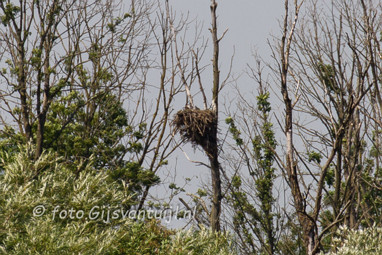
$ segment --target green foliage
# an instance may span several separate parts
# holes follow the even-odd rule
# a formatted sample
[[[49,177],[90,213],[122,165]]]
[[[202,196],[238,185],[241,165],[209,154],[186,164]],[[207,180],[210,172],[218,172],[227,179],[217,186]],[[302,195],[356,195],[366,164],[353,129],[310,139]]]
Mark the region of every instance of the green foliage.
[[[252,139],[253,152],[252,156],[256,163],[254,167],[255,171],[249,171],[253,179],[255,188],[255,193],[252,197],[256,196],[258,200],[253,201],[242,186],[243,185],[242,178],[237,175],[233,176],[231,183],[232,188],[230,196],[228,198],[235,211],[233,222],[234,226],[236,232],[245,243],[244,246],[251,247],[251,252],[270,253],[275,252],[276,246],[274,223],[275,215],[271,209],[275,201],[273,194],[273,186],[275,178],[274,159],[274,153],[276,146],[276,142],[272,124],[269,120],[269,114],[271,110],[271,105],[269,101],[269,92],[259,94],[257,98],[257,106],[262,118],[261,132]],[[226,123],[230,125],[230,131],[238,146],[242,145],[243,141],[240,137],[240,132],[235,125],[233,119],[230,117],[226,119]],[[255,248],[258,244],[258,240],[262,240],[260,246],[259,250]]]
[[[21,10],[19,6],[15,6],[15,5],[9,2],[8,3],[7,2],[3,11],[4,12],[0,17],[1,21],[4,26],[7,26],[11,20],[14,20],[17,16],[17,15],[20,11]]]
[[[273,184],[275,176],[274,171],[273,165],[274,161],[274,150],[276,147],[276,143],[274,131],[272,129],[273,125],[268,121],[268,115],[271,110],[270,103],[268,102],[269,96],[269,92],[261,94],[257,97],[258,101],[258,107],[259,111],[261,111],[264,122],[262,127],[262,131],[264,142],[262,144],[259,137],[253,140],[253,145],[255,153],[258,163],[259,167],[263,170],[263,174],[257,179],[255,183],[261,203],[262,209],[266,215],[269,215],[271,211],[271,207],[274,201],[272,193]]]
[[[115,208],[128,210],[132,202],[128,183],[115,181],[109,177],[107,171],[100,169],[94,169],[94,163],[91,159],[79,174],[75,173],[63,163],[63,159],[50,152],[44,152],[38,160],[34,160],[34,150],[32,146],[17,149],[21,152],[13,155],[6,153],[2,159],[4,170],[0,177],[0,254],[133,254],[164,254],[168,255],[191,254],[235,254],[229,234],[214,233],[205,229],[199,231],[193,230],[175,232],[162,227],[159,223],[153,220],[143,220],[133,221],[127,217],[123,218],[121,213],[117,218],[107,219],[107,210]],[[90,218],[92,208],[98,208],[98,212],[106,212],[98,218]],[[36,206],[43,206],[45,210],[36,211]],[[84,212],[81,217],[80,211]]]
[[[361,177],[360,181],[360,185],[362,185],[363,189],[362,195],[361,199],[362,199],[361,203],[364,205],[363,210],[366,210],[369,215],[372,216],[372,222],[380,225],[382,221],[382,189],[380,188],[381,182],[382,169],[374,166],[374,160],[370,159],[367,159],[364,166],[360,172]],[[365,227],[369,227],[370,220],[360,219],[361,226]]]
[[[26,143],[25,142],[25,137],[21,134],[15,131],[12,127],[6,126],[5,126],[3,130],[0,130],[0,173],[3,169],[4,171],[4,167],[8,162],[8,160],[12,160],[12,157],[16,155],[19,151],[19,147],[18,144]]]
[[[330,228],[330,230],[327,235],[322,238],[321,242],[322,248],[321,250],[324,251],[329,251],[332,245],[332,240],[337,236],[336,233],[336,229],[339,227],[335,225]],[[320,219],[322,226],[323,229],[327,227],[333,223],[336,220],[334,215],[332,211],[330,210],[323,210],[320,214]]]
[[[232,118],[233,117],[227,117],[225,121],[229,126],[229,131],[232,135],[234,140],[235,140],[237,145],[239,146],[243,145],[243,141],[240,137],[241,132],[238,130]]]
[[[337,85],[335,78],[335,71],[332,65],[328,64],[325,64],[321,62],[319,62],[317,66],[318,71],[321,82],[326,86],[330,93],[331,92],[340,93],[340,90]]]
[[[32,50],[32,56],[30,60],[31,63],[30,64],[36,69],[34,70],[39,70],[41,67],[43,63],[42,62],[41,55],[42,57],[42,50],[36,48]]]
[[[134,198],[141,193],[144,186],[154,186],[160,182],[160,178],[151,171],[145,169],[136,162],[125,162],[123,166],[119,166],[115,168],[108,170],[109,175],[113,180],[117,180],[122,183],[128,183],[128,190],[134,193]]]
[[[85,100],[82,95],[74,91],[62,97],[51,105],[51,110],[48,115],[46,124],[45,141],[46,149],[51,149],[72,162],[78,162],[82,159],[87,158],[92,154],[97,155],[95,159],[96,167],[115,167],[119,166],[124,162],[120,160],[127,151],[127,148],[118,142],[124,137],[124,130],[127,125],[127,116],[121,105],[112,94],[102,94],[93,101],[91,106],[86,107]]]
[[[269,96],[270,96],[269,92],[265,92],[267,93],[259,94],[261,95],[257,96],[257,105],[259,110],[263,113],[269,113],[271,110],[271,105],[269,101]]]
[[[237,254],[231,238],[227,233],[223,233],[213,232],[212,231],[202,227],[201,230],[196,230],[190,229],[187,231],[182,231],[178,233],[174,236],[172,240],[172,244],[168,250],[168,254],[197,255],[201,254],[210,255],[230,255]]]
[[[308,153],[308,158],[309,162],[312,162],[313,161],[319,164],[321,163],[322,155],[320,153],[313,151],[312,151]]]
[[[302,234],[302,227],[297,222],[297,216],[298,215],[294,214],[288,218],[288,220],[285,225],[285,230],[282,235],[281,234],[280,240],[278,243],[278,249],[279,253],[276,254],[289,255],[305,255],[307,254],[306,250],[304,246]]]
[[[240,176],[235,175],[235,176],[232,177],[232,185],[233,187],[238,189],[242,185],[242,181],[240,177]]]
[[[73,85],[65,79],[59,79],[56,84],[52,84],[50,92],[54,97],[48,110],[44,127],[43,145],[44,149],[53,152],[58,156],[63,158],[63,164],[72,171],[80,173],[88,162],[91,155],[93,155],[92,163],[95,169],[108,169],[109,177],[119,181],[124,181],[128,183],[130,192],[134,192],[137,197],[142,191],[142,186],[151,186],[159,183],[160,179],[153,172],[143,168],[137,163],[126,161],[126,154],[139,154],[143,148],[142,141],[146,134],[146,124],[142,123],[136,128],[128,125],[128,116],[119,98],[106,88],[113,78],[109,71],[101,68],[94,74],[82,65],[71,67],[73,56],[69,55],[65,61],[67,70],[74,69],[84,90],[72,89]],[[9,127],[5,127],[0,133],[0,153],[7,153],[11,155],[18,152],[18,145],[26,143],[24,135]],[[94,43],[89,49],[89,57],[95,66],[102,60],[101,47]],[[41,59],[43,53],[40,49],[34,48],[31,55],[30,63],[35,70],[40,69],[42,64]],[[37,122],[33,122],[32,127],[33,141],[36,142]],[[13,112],[16,116],[21,114],[20,107],[15,107]],[[0,162],[0,171],[3,166]],[[163,160],[162,165],[167,163]]]
[[[340,227],[337,232],[338,238],[335,238],[332,247],[332,251],[325,254],[330,255],[377,255],[382,254],[382,228],[378,228],[374,226],[374,227],[367,228],[362,230],[350,230],[345,227]]]
[[[201,189],[199,188],[197,192],[197,193],[199,196],[200,197],[206,197],[207,195],[207,191],[203,189]]]
[[[335,178],[335,169],[333,167],[329,167],[325,176],[325,181],[326,185],[330,187],[333,186]]]
[[[78,176],[61,163],[62,158],[58,158],[52,153],[45,153],[35,162],[33,150],[31,146],[26,149],[21,148],[19,153],[12,158],[2,159],[5,164],[4,173],[0,178],[0,204],[1,208],[0,215],[0,248],[7,254],[66,254],[83,252],[87,254],[96,253],[103,249],[113,249],[114,244],[118,248],[118,240],[125,235],[121,230],[112,227],[118,225],[125,226],[126,220],[116,220],[106,225],[102,220],[72,219],[60,219],[57,214],[53,219],[53,210],[57,205],[62,209],[89,212],[94,206],[104,206],[128,208],[131,203],[129,193],[126,186],[111,180],[105,171],[95,171],[91,163],[86,165],[84,170]],[[46,213],[40,217],[33,217],[33,209],[37,206],[45,206]],[[112,236],[116,242],[112,245]]]
[[[115,33],[118,26],[126,19],[131,17],[131,15],[129,13],[125,13],[124,16],[115,18],[111,22],[107,24],[107,28],[113,33]]]

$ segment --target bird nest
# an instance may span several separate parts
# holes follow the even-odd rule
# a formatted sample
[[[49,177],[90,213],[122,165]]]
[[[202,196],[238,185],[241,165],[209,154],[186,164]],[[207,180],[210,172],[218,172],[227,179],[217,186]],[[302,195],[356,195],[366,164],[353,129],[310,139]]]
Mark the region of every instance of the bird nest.
[[[185,141],[191,142],[194,146],[198,145],[202,146],[205,151],[210,151],[211,145],[216,143],[216,135],[213,134],[216,132],[217,127],[216,114],[211,110],[202,110],[195,108],[185,108],[177,112],[174,119],[172,124],[175,128],[175,132],[180,134]]]

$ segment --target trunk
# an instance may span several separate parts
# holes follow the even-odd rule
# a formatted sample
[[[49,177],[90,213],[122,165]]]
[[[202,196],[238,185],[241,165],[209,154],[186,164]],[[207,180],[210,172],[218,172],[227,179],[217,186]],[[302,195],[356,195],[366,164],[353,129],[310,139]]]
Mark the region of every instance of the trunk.
[[[211,154],[209,157],[211,168],[211,177],[213,194],[212,201],[212,206],[210,219],[211,227],[213,231],[220,231],[220,219],[221,205],[221,201],[222,197],[221,188],[220,169],[218,159],[218,150],[217,143],[215,143],[212,149]],[[217,131],[216,133],[215,131],[215,137],[216,135]]]
[[[288,79],[289,59],[292,40],[298,17],[300,7],[302,3],[299,6],[295,1],[295,16],[288,35],[288,0],[285,0],[285,6],[284,29],[280,47],[281,59],[281,94],[282,94],[285,107],[285,125],[286,147],[286,168],[287,176],[292,193],[294,206],[298,215],[299,222],[303,230],[303,234],[304,244],[308,255],[317,254],[319,250],[317,234],[315,229],[315,225],[311,218],[306,211],[306,202],[301,192],[299,184],[297,169],[297,163],[294,158],[293,123],[293,105],[288,90]]]
[[[272,229],[272,225],[273,223],[271,218],[268,218],[267,222],[268,228],[267,232],[268,246],[269,244],[268,251],[270,255],[276,254],[275,253],[275,241],[274,234]],[[267,213],[271,214],[272,212],[270,211]]]
[[[44,46],[45,50],[45,56],[46,58],[44,64],[44,89],[43,91],[44,93],[42,106],[39,98],[37,107],[38,119],[36,139],[36,144],[35,159],[38,159],[41,155],[43,150],[44,142],[44,135],[46,119],[47,114],[52,100],[52,96],[50,92],[51,87],[50,80],[50,63],[49,58],[50,52],[52,48],[51,37],[51,33],[47,37],[47,41]],[[37,96],[40,97],[40,94]],[[40,86],[39,89],[40,91]]]
[[[307,246],[308,248],[307,252],[309,255],[316,254],[315,250],[314,252],[315,246],[315,236],[314,229],[312,229],[308,231],[310,232],[308,233],[307,234],[308,238],[307,242]]]
[[[218,111],[218,101],[220,73],[218,65],[219,63],[219,41],[220,41],[217,36],[217,18],[216,14],[217,4],[215,0],[210,1],[212,2],[210,7],[211,11],[212,23],[212,28],[211,30],[213,42],[213,79],[212,100],[212,105],[213,109],[216,113],[216,117],[217,117]]]
[[[35,159],[37,159],[41,156],[43,149],[44,131],[45,121],[46,123],[46,118],[45,114],[41,113],[38,119],[36,139],[36,144]]]
[[[210,218],[211,227],[213,231],[220,231],[220,223],[221,201],[222,197],[221,190],[220,167],[219,168],[218,153],[217,133],[218,115],[218,105],[219,83],[219,78],[220,74],[218,65],[219,61],[219,40],[217,36],[217,19],[216,12],[217,4],[215,0],[211,0],[211,6],[210,6],[212,22],[212,26],[211,30],[213,42],[213,77],[212,100],[212,107],[216,117],[216,125],[210,134],[214,142],[210,146],[206,152],[207,152],[209,158],[211,170],[211,176],[213,196],[212,201],[212,206]]]
[[[337,217],[340,211],[340,201],[342,177],[342,147],[341,145],[338,149],[337,156],[337,165],[335,173],[335,184],[334,188],[335,188],[333,204],[333,208],[335,217]]]
[[[25,61],[24,43],[23,43],[21,35],[19,35],[18,38],[19,42],[18,43],[19,61],[18,66],[19,70],[18,79],[18,85],[19,89],[18,90],[20,95],[21,107],[23,126],[25,134],[26,140],[29,141],[32,139],[32,130],[29,118],[30,116],[29,112],[29,107],[27,101],[26,75],[25,72]]]

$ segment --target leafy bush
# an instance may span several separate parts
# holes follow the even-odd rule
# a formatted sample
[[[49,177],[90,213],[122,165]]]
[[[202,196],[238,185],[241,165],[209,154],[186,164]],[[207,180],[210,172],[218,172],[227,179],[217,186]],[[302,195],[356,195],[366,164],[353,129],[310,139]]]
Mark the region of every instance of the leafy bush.
[[[197,231],[190,229],[187,231],[182,231],[177,233],[172,239],[172,243],[169,247],[168,254],[172,254],[197,255],[202,254],[225,255],[236,254],[234,251],[234,246],[231,239],[228,234],[224,233],[217,233],[205,228],[201,228],[201,230]]]
[[[6,156],[2,160],[9,163],[5,165],[4,170],[0,177],[0,250],[7,254],[68,254],[77,253],[92,254],[113,248],[112,242],[122,239],[125,234],[123,230],[128,225],[128,221],[119,219],[107,224],[100,219],[96,220],[88,220],[85,215],[75,215],[78,211],[89,212],[93,208],[97,208],[101,211],[103,206],[107,205],[111,207],[116,206],[127,208],[131,204],[127,187],[114,181],[103,171],[97,171],[93,168],[91,163],[87,164],[84,170],[77,175],[60,163],[60,158],[56,158],[53,153],[44,153],[36,162],[34,158],[34,150],[29,146],[11,159]],[[69,211],[73,209],[72,218],[70,218]],[[45,211],[42,216],[33,215]],[[56,207],[58,212],[54,213]],[[66,211],[66,216],[62,212]],[[36,208],[40,209],[33,212]]]
[[[341,237],[335,238],[333,242],[333,247],[336,251],[329,252],[327,255],[378,255],[382,254],[382,228],[373,227],[360,230],[350,230],[345,227],[340,227],[338,231],[337,230],[337,235]]]
[[[204,228],[200,231],[171,231],[161,226],[156,220],[133,220],[128,217],[118,217],[114,219],[107,220],[108,209],[117,208],[128,210],[133,202],[131,192],[126,181],[117,181],[109,176],[108,171],[93,168],[92,159],[82,167],[82,171],[78,173],[69,167],[53,154],[44,152],[38,160],[34,160],[34,149],[29,146],[25,148],[19,148],[20,153],[16,153],[11,156],[4,152],[1,159],[4,167],[0,172],[0,254],[148,254],[178,254],[230,254],[231,246],[227,235],[212,233]],[[96,207],[100,217],[91,218],[89,212]]]

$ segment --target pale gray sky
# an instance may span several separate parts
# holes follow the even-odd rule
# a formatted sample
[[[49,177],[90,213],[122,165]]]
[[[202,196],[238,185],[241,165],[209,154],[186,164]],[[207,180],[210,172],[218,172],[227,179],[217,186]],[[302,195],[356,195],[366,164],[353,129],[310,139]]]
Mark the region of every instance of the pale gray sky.
[[[218,1],[218,24],[220,33],[227,29],[228,31],[221,45],[221,51],[222,59],[226,60],[230,58],[233,51],[233,47],[235,47],[235,65],[234,67],[235,73],[241,72],[247,62],[251,61],[251,52],[254,48],[262,55],[269,53],[269,48],[266,42],[270,34],[276,34],[279,30],[279,25],[278,21],[282,16],[284,12],[284,0],[278,0],[274,1],[264,0],[224,0]],[[190,17],[196,17],[204,23],[205,36],[210,37],[208,30],[210,26],[211,21],[209,5],[211,4],[209,0],[174,0],[169,1],[175,10],[185,13],[189,12]],[[262,56],[265,58],[268,56]]]

